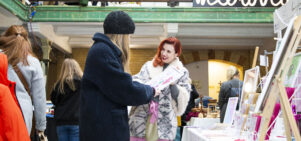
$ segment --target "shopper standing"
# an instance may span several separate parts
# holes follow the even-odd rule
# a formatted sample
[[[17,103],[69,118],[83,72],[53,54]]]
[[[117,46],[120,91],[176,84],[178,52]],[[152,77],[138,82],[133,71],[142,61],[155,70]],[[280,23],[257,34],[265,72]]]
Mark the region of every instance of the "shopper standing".
[[[56,124],[57,133],[59,141],[79,141],[79,119],[80,97],[80,83],[83,73],[78,63],[73,59],[67,59],[64,60],[60,74],[59,79],[56,83],[54,88],[51,94],[51,100],[55,107],[54,112],[54,117]]]
[[[125,141],[129,140],[129,130],[127,105],[134,106],[148,103],[155,95],[155,91],[152,87],[133,81],[131,75],[125,72],[128,70],[128,64],[129,34],[133,34],[135,29],[135,25],[133,21],[129,16],[129,15],[122,11],[114,11],[109,13],[104,22],[104,34],[100,33],[96,33],[93,38],[94,43],[89,51],[85,65],[84,74],[82,79],[80,111],[80,141],[94,141],[98,140],[107,141]]]
[[[239,80],[240,75],[238,70],[234,66],[230,66],[227,70],[227,81],[223,83],[222,84],[220,88],[219,97],[218,103],[220,108],[220,122],[223,123],[227,107],[227,104],[230,97],[239,97],[240,99],[240,95],[242,90],[243,81]],[[238,106],[240,100],[238,98]]]
[[[182,50],[180,41],[174,37],[169,37],[161,42],[157,50],[157,53],[154,59],[145,63],[142,67],[139,73],[133,76],[134,79],[143,83],[147,83],[158,76],[170,67],[180,68],[179,69],[184,72],[180,78],[168,86],[161,90],[161,94],[153,100],[151,104],[146,104],[131,108],[134,110],[130,113],[134,113],[130,117],[129,125],[130,124],[131,141],[171,141],[175,139],[176,135],[177,126],[178,126],[177,116],[181,116],[185,111],[189,100],[191,88],[189,74],[188,70],[184,67],[182,63],[178,57],[181,54]]]
[[[9,80],[16,82],[16,96],[20,105],[27,128],[29,134],[31,133],[32,125],[35,124],[35,130],[39,135],[43,135],[46,128],[46,99],[45,82],[43,73],[40,62],[35,56],[32,51],[31,44],[28,37],[28,33],[24,27],[20,25],[13,25],[7,29],[1,37],[2,43],[0,48],[7,56],[9,65],[8,68],[8,73],[7,75]],[[33,115],[35,118],[35,123],[32,123]]]
[[[30,141],[29,134],[26,127],[18,102],[15,95],[15,83],[8,80],[7,77],[7,71],[8,63],[6,55],[2,53],[0,53],[0,118],[0,141]],[[1,38],[0,40],[0,47],[1,45]]]

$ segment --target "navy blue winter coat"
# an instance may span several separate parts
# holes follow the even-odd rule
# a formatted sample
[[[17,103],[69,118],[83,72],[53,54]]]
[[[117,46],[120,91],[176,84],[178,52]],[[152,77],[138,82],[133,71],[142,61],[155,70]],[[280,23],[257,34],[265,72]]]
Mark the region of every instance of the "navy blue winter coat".
[[[128,118],[127,105],[132,105],[134,106],[148,103],[153,98],[153,89],[149,86],[137,82],[133,82],[130,74],[124,72],[121,57],[121,52],[110,40],[105,34],[97,33],[93,36],[94,43],[89,51],[86,62],[83,76],[81,86],[80,120],[80,141],[129,141],[129,131]]]

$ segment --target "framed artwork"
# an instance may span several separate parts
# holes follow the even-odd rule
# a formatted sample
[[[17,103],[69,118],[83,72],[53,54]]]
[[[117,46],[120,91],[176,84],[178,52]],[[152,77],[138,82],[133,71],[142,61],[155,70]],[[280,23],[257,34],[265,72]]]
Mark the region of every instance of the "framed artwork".
[[[292,61],[292,63],[288,72],[285,79],[284,84],[287,87],[296,87],[299,83],[300,85],[301,79],[300,80],[301,74],[301,53],[299,52],[300,53],[296,53]]]
[[[243,86],[241,94],[240,104],[239,106],[241,111],[242,104],[246,103],[248,102],[248,98],[250,94],[252,94],[256,93],[257,86],[258,82],[259,74],[260,76],[259,68],[257,65],[256,67],[245,71],[244,82],[243,81]]]
[[[276,74],[280,74],[278,71],[283,62],[283,59],[282,59],[285,55],[291,39],[293,34],[293,28],[294,22],[296,18],[293,18],[290,22],[286,30],[285,34],[282,39],[279,47],[276,52],[271,68],[266,78],[266,80],[263,86],[262,93],[260,94],[256,103],[256,107],[254,112],[257,112],[255,113],[262,111],[264,107],[270,92],[274,79],[275,81],[274,77]]]
[[[238,100],[238,97],[233,97],[229,98],[226,111],[223,123],[225,124],[232,125],[234,118],[235,113]]]

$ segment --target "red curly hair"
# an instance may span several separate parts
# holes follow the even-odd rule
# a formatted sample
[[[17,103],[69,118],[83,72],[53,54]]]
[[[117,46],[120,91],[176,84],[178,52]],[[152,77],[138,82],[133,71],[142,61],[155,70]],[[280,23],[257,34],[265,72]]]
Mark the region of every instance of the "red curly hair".
[[[163,48],[164,44],[172,44],[174,46],[175,52],[176,54],[177,52],[178,56],[180,56],[182,51],[181,43],[180,42],[177,38],[173,37],[169,37],[162,41],[161,42],[158,48],[157,47],[157,52],[155,58],[153,62],[153,66],[155,67],[159,65],[161,66],[165,65],[164,64],[161,58],[161,51]]]

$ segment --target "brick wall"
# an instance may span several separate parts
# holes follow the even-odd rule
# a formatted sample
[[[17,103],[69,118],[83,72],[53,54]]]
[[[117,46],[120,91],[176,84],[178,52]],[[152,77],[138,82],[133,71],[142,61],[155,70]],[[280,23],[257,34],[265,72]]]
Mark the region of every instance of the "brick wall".
[[[72,51],[72,58],[76,60],[79,64],[82,69],[83,70],[84,70],[86,59],[89,49],[90,48],[73,48]]]
[[[47,79],[46,90],[47,95],[47,99],[50,100],[50,95],[51,91],[53,88],[55,83],[58,79],[62,64],[66,56],[67,57],[71,57],[77,61],[82,69],[83,70],[85,65],[86,57],[89,50],[88,48],[76,48],[72,49],[72,56],[67,56],[63,53],[55,49],[52,50],[51,55],[51,62],[49,63],[49,67]]]
[[[140,70],[142,66],[144,63],[153,59],[156,53],[156,49],[130,49],[130,68],[131,74],[137,74]]]
[[[58,79],[62,63],[63,63],[65,56],[63,53],[55,49],[53,49],[50,54],[51,63],[50,61],[49,66],[48,72],[46,86],[46,96],[47,100],[50,100],[50,95],[51,91],[53,88],[55,83]]]
[[[250,68],[252,64],[253,57],[254,51],[252,50],[237,50],[233,51],[219,50],[184,50],[180,58],[183,63],[186,64],[196,62],[201,60],[216,59],[229,61],[234,63],[243,66],[244,71]],[[135,74],[139,72],[143,64],[148,61],[152,60],[156,53],[156,49],[130,49],[130,68],[131,74]],[[57,80],[62,63],[65,57],[64,54],[58,51],[54,51],[55,59],[50,64],[48,75],[47,84],[47,99],[49,99],[50,92],[54,84]],[[89,49],[87,48],[72,48],[72,56],[80,65],[83,70],[84,68],[86,59]]]
[[[156,49],[130,49],[130,68],[131,74],[135,74],[139,72],[143,64],[147,61],[152,60],[152,59],[156,53]],[[80,65],[83,70],[85,66],[85,64],[86,58],[89,50],[88,48],[73,48],[72,51],[72,58],[74,58]]]
[[[184,50],[183,53],[180,58],[183,63],[187,64],[195,62],[202,60],[215,59],[223,60],[232,62],[239,65],[243,66],[244,70],[246,70],[250,68],[252,64],[253,58],[254,50],[237,50],[233,51],[219,50]],[[148,61],[152,60],[156,53],[156,49],[130,49],[130,68],[131,74],[135,74],[139,72],[143,64]],[[72,51],[72,57],[76,60],[77,60],[83,70],[84,68],[87,54],[89,50],[88,48],[74,48]]]

